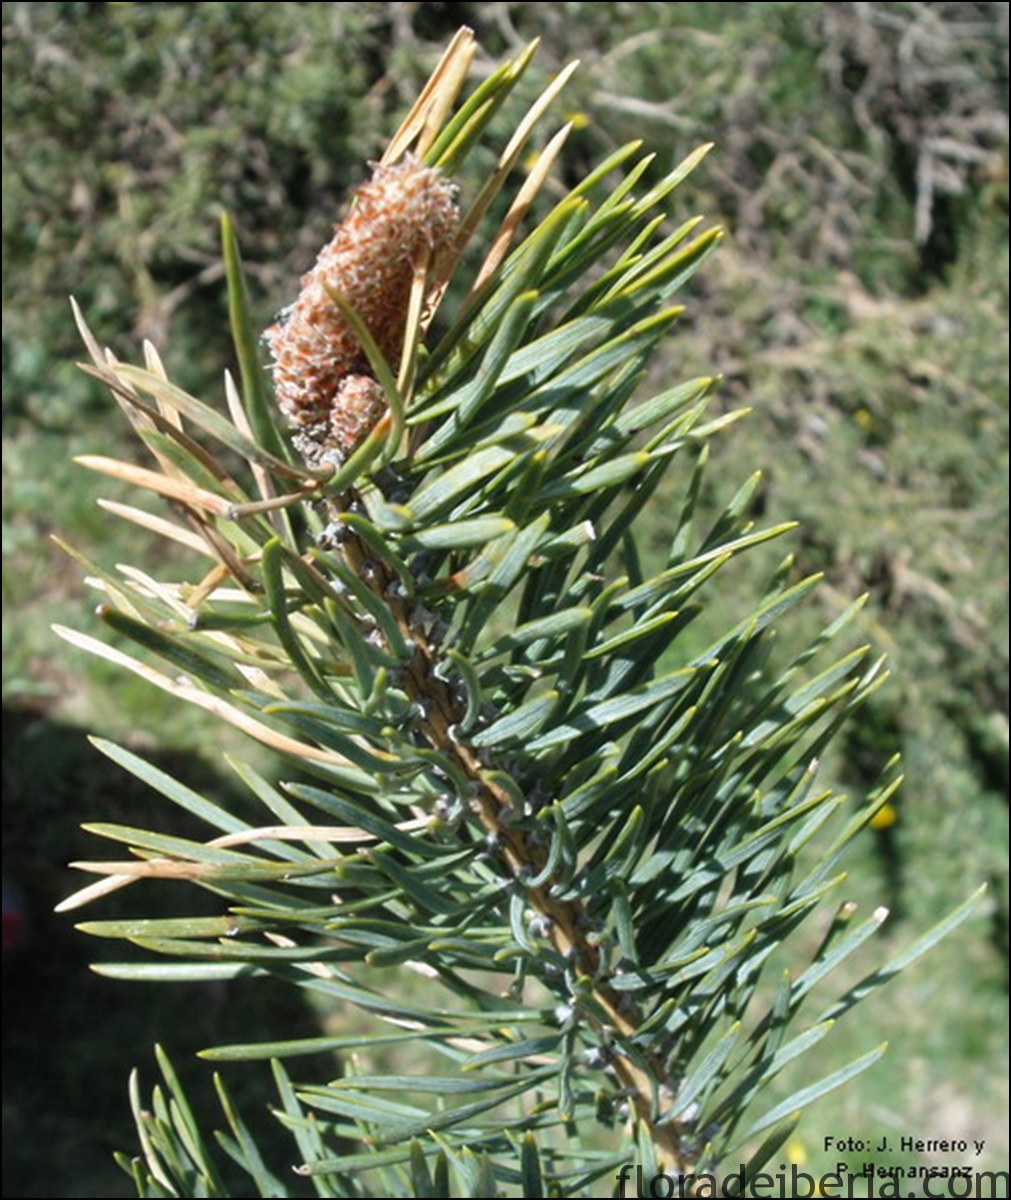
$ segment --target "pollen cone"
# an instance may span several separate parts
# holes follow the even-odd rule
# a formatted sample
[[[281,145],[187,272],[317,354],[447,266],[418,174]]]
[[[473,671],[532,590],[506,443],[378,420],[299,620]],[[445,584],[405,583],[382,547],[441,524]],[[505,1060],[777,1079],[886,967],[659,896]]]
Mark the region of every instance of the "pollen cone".
[[[439,258],[448,249],[459,224],[453,184],[409,154],[396,164],[375,166],[372,177],[355,194],[349,214],[303,280],[298,299],[264,335],[274,359],[273,372],[278,405],[300,431],[299,448],[309,461],[342,460],[364,439],[386,411],[386,399],[353,330],[329,294],[338,291],[364,322],[386,360],[396,368],[401,353],[412,285],[417,264],[428,262],[428,279],[437,279]]]

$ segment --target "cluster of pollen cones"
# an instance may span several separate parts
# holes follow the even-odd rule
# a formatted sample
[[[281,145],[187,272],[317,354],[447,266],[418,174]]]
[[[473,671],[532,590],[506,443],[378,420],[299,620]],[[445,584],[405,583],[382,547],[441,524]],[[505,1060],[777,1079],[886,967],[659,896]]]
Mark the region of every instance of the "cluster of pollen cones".
[[[304,279],[297,299],[264,335],[272,355],[276,398],[282,410],[299,431],[299,448],[309,463],[342,462],[360,445],[388,409],[385,394],[351,325],[332,297],[337,292],[357,314],[395,373],[402,351],[415,271],[426,270],[429,281],[436,277],[439,259],[451,245],[460,224],[453,183],[408,154],[394,165],[377,164],[370,179],[356,191],[349,213]]]

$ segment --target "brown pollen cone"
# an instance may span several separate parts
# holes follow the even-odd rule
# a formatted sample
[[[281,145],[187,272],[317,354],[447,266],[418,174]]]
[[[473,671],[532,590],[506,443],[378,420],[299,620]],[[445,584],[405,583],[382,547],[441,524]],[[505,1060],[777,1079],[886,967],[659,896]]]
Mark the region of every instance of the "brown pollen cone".
[[[305,277],[297,300],[264,335],[274,359],[273,370],[277,402],[286,416],[303,431],[302,449],[308,458],[345,457],[365,438],[385,411],[385,398],[353,330],[326,290],[340,292],[364,322],[387,361],[396,369],[401,354],[415,265],[427,253],[429,272],[452,242],[459,221],[454,185],[409,154],[395,165],[376,165],[372,178],[357,190],[348,216]]]

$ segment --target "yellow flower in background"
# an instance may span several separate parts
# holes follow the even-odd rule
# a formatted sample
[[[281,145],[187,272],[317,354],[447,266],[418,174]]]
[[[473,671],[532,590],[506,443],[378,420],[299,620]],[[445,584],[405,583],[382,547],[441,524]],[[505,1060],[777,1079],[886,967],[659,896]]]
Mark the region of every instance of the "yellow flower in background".
[[[574,130],[581,130],[588,127],[591,123],[591,119],[589,115],[582,111],[570,111],[565,114],[566,121],[571,125]]]
[[[856,411],[854,417],[855,423],[865,435],[869,434],[873,431],[875,424],[875,420],[870,411],[865,408],[861,408]]]
[[[890,803],[886,803],[875,813],[870,822],[870,827],[875,830],[881,831],[892,827],[896,822],[898,818],[898,813],[896,808]]]
[[[803,1142],[800,1138],[794,1137],[789,1140],[786,1146],[786,1154],[788,1161],[799,1166],[804,1165],[808,1159],[807,1151]]]

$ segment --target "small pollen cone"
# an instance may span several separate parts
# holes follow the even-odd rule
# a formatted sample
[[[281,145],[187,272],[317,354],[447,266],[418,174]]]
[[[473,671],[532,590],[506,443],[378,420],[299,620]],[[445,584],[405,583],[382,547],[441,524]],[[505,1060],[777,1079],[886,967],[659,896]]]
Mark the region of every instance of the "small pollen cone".
[[[273,370],[278,405],[302,432],[300,447],[308,459],[346,458],[364,439],[386,411],[386,400],[353,330],[326,290],[340,292],[366,325],[387,361],[395,368],[401,355],[415,266],[427,254],[430,278],[438,276],[438,259],[450,245],[460,222],[453,184],[409,154],[397,164],[375,166],[372,178],[357,191],[349,214],[303,280],[298,299],[264,335],[274,359]]]

